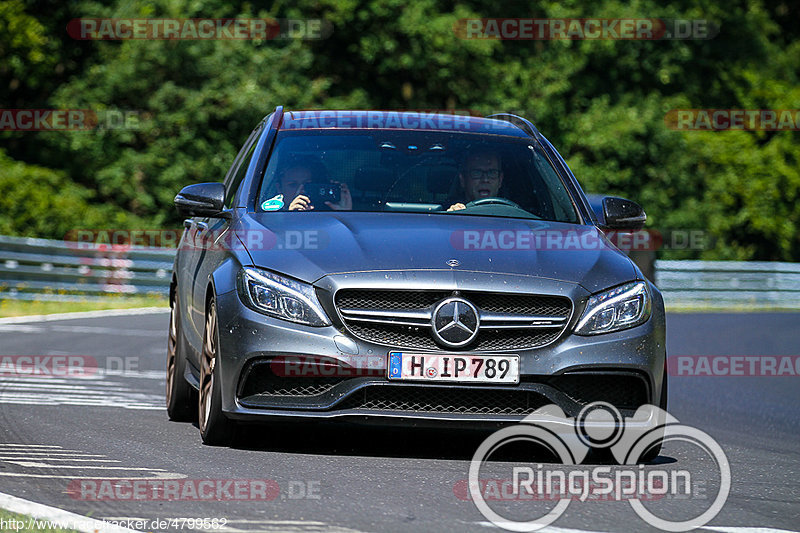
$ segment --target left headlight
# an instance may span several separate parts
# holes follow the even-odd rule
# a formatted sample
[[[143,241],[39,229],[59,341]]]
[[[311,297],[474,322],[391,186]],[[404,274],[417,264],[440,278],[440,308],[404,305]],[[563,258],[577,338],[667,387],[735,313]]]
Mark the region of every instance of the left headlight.
[[[239,286],[240,294],[245,304],[257,311],[278,318],[289,321],[312,326],[327,326],[331,324],[326,314],[322,308],[311,285],[266,271],[245,266],[240,273]]]
[[[646,282],[639,281],[626,284],[591,296],[584,312],[577,325],[575,333],[582,335],[589,335],[612,332],[636,326],[646,322],[651,312],[651,302]]]

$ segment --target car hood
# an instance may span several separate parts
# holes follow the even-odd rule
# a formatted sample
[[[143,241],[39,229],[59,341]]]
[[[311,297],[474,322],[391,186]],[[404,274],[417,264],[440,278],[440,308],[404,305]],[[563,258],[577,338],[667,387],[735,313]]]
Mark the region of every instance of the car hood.
[[[467,215],[435,214],[336,212],[301,213],[276,212],[244,215],[233,228],[255,265],[311,283],[328,274],[370,271],[427,270],[452,270],[531,276],[579,284],[592,293],[639,277],[637,270],[626,256],[610,244],[597,227],[544,221]],[[448,265],[453,259],[459,263],[454,267]]]

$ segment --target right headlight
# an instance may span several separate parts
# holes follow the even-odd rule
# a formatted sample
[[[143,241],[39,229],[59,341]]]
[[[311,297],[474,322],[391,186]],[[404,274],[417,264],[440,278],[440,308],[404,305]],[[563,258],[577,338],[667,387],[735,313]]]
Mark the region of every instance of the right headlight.
[[[589,335],[612,332],[636,326],[646,322],[651,312],[651,302],[646,282],[636,281],[590,296],[583,314],[577,325],[575,333],[582,335]]]

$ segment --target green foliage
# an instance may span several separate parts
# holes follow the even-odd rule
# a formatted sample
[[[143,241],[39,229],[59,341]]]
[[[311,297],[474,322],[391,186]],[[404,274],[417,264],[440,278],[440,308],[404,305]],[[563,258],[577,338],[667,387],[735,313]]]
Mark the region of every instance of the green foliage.
[[[90,190],[75,184],[61,172],[13,160],[0,150],[0,212],[4,213],[0,220],[0,234],[62,239],[75,229],[103,229],[146,228],[145,222],[111,205],[91,204],[94,194]]]
[[[34,88],[44,80],[57,61],[57,43],[46,35],[45,27],[33,16],[25,11],[25,2],[18,0],[6,0],[0,4],[0,57],[4,58],[0,66],[0,77],[8,82],[1,90],[5,92],[3,101],[7,101],[9,91],[18,88],[23,78]]]
[[[705,230],[714,246],[706,251],[665,251],[664,258],[800,260],[800,170],[796,132],[681,132],[670,129],[663,118],[670,110],[687,108],[797,109],[800,98],[800,7],[781,0],[624,1],[589,0],[487,3],[477,0],[276,0],[267,8],[258,3],[187,0],[114,1],[110,5],[88,1],[57,2],[10,0],[0,6],[0,74],[18,81],[3,95],[16,102],[23,93],[28,106],[135,111],[138,123],[127,129],[100,128],[90,132],[4,135],[9,155],[32,166],[2,158],[0,189],[22,199],[25,191],[39,199],[35,203],[11,208],[12,218],[0,231],[55,236],[71,223],[65,218],[34,224],[43,206],[57,201],[151,225],[175,226],[179,222],[171,205],[175,192],[188,183],[221,179],[251,128],[278,103],[288,108],[469,109],[485,113],[512,111],[530,117],[563,154],[587,192],[622,195],[643,203],[654,229]],[[333,24],[333,34],[322,40],[117,41],[73,42],[64,31],[67,20],[79,17],[171,17],[322,18]],[[504,41],[460,38],[453,29],[460,19],[475,17],[595,17],[707,19],[720,27],[719,35],[709,40],[664,40]],[[40,184],[58,199],[32,190],[26,179]]]

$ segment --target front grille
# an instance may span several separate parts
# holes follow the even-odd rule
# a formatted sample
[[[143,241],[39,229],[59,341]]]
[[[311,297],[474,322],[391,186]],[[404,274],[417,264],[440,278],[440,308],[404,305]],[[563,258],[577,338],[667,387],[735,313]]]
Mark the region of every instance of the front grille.
[[[430,317],[436,304],[454,293],[446,291],[427,291],[342,289],[336,293],[335,303],[345,325],[353,335],[363,340],[396,348],[432,350],[444,349],[434,341],[430,324]],[[464,291],[458,295],[474,304],[481,315],[481,327],[475,339],[469,344],[455,349],[492,352],[529,349],[544,346],[556,340],[567,327],[572,308],[569,298],[557,296]],[[534,326],[507,320],[521,315],[541,317],[544,323]]]
[[[504,390],[446,387],[370,386],[356,392],[336,408],[343,409],[363,409],[389,411],[459,414],[524,415],[550,403],[545,397],[534,392],[521,390]]]
[[[359,308],[379,310],[411,310],[428,308],[450,294],[444,291],[412,291],[362,290],[340,290],[336,296],[337,306],[341,308]]]
[[[349,326],[354,335],[360,338],[382,344],[399,347],[430,350],[436,350],[440,347],[434,342],[429,329],[410,326],[367,324],[355,323]],[[484,351],[521,350],[548,344],[560,336],[561,330],[538,331],[502,330],[487,330],[479,333],[474,343],[469,346],[471,350]]]
[[[561,329],[552,328],[544,331],[536,330],[529,331],[521,330],[491,330],[479,333],[475,349],[489,351],[518,350],[542,346],[548,344],[556,339],[561,333]]]
[[[411,326],[383,325],[359,323],[354,323],[347,325],[355,336],[363,339],[381,344],[400,347],[409,347],[433,350],[438,348],[430,334],[429,329]]]
[[[467,299],[471,300],[481,310],[501,313],[522,314],[537,314],[557,317],[568,316],[571,306],[568,298],[547,296],[474,292],[476,293],[468,293]]]

